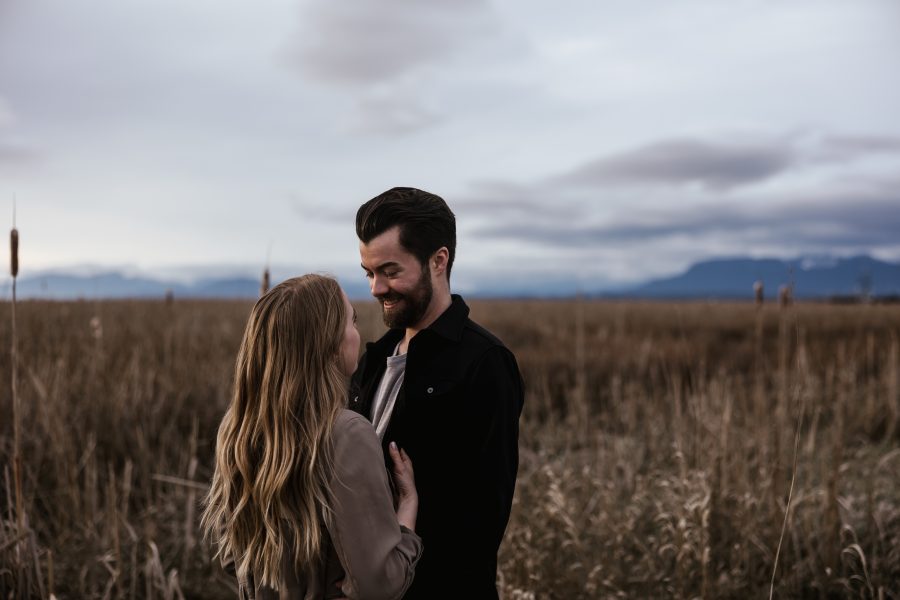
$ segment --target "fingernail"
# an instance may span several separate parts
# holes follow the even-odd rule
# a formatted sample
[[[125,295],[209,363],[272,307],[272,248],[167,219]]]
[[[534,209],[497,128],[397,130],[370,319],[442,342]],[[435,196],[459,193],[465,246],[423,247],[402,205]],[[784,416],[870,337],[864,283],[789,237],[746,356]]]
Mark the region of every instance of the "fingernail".
[[[391,449],[396,450],[397,450],[397,446],[395,442],[391,441],[390,444]]]

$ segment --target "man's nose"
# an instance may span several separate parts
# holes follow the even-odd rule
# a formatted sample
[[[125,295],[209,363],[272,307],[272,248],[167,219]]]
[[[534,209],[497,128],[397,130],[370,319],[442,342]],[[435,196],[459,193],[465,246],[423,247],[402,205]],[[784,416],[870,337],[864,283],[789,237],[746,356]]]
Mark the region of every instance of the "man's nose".
[[[370,287],[370,291],[373,296],[378,297],[385,294],[388,290],[386,283],[383,278],[377,275],[373,275],[371,279]]]

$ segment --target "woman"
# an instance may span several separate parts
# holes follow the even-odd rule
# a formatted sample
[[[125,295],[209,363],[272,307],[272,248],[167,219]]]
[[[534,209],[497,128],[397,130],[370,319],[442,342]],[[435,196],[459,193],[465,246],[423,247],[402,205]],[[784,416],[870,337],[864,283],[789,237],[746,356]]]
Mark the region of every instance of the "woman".
[[[411,461],[392,443],[390,448],[397,499],[395,507],[379,441],[369,421],[345,408],[347,379],[356,368],[360,340],[353,307],[334,279],[318,275],[307,275],[282,282],[260,298],[251,312],[236,363],[234,394],[218,431],[215,470],[202,521],[206,533],[218,546],[217,556],[236,571],[243,598],[400,598],[411,582],[423,545],[414,531],[418,503]]]

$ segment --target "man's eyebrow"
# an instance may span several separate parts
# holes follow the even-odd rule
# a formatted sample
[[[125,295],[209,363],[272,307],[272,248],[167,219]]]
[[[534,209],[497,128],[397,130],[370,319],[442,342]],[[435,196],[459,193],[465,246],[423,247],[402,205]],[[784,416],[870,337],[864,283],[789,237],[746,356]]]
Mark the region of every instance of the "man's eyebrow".
[[[379,265],[371,270],[376,271],[383,270],[387,268],[394,267],[400,267],[401,265],[394,261],[389,261]],[[368,272],[370,269],[361,263],[360,265],[362,269]]]

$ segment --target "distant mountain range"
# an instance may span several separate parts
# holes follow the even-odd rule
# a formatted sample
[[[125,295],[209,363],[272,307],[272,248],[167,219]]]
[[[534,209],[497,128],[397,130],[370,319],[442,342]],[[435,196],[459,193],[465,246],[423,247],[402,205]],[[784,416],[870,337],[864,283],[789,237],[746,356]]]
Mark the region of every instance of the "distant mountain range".
[[[754,282],[761,281],[767,297],[774,297],[781,285],[792,285],[794,297],[805,298],[842,297],[863,295],[892,296],[900,295],[900,265],[877,260],[865,255],[848,258],[803,258],[792,260],[735,258],[710,260],[697,263],[678,276],[651,281],[630,290],[627,295],[656,298],[752,298]]]
[[[17,284],[17,296],[24,298],[70,299],[84,298],[88,299],[99,298],[119,299],[124,298],[163,298],[169,292],[175,297],[204,298],[251,298],[259,295],[260,281],[247,278],[237,277],[231,278],[203,279],[190,283],[160,280],[144,277],[132,277],[116,272],[108,272],[89,275],[73,275],[62,273],[48,273],[20,279]]]
[[[696,263],[683,273],[672,277],[655,280],[624,290],[585,289],[584,283],[572,282],[568,287],[561,282],[554,282],[551,288],[506,286],[498,279],[491,281],[488,287],[475,286],[468,296],[562,296],[585,292],[598,296],[656,298],[752,298],[754,281],[762,281],[768,298],[774,298],[780,285],[793,285],[795,296],[801,298],[843,297],[870,294],[876,296],[900,296],[900,264],[889,263],[866,256],[849,258],[802,258],[791,260],[736,258],[710,260]],[[254,298],[258,296],[260,282],[256,279],[241,276],[202,279],[189,283],[128,276],[118,272],[78,275],[55,272],[20,278],[17,284],[17,295],[22,298],[72,299],[114,298],[163,298],[168,292],[179,298]],[[369,297],[366,282],[360,279],[342,282],[349,296],[353,298]],[[9,296],[8,287],[4,295]]]

